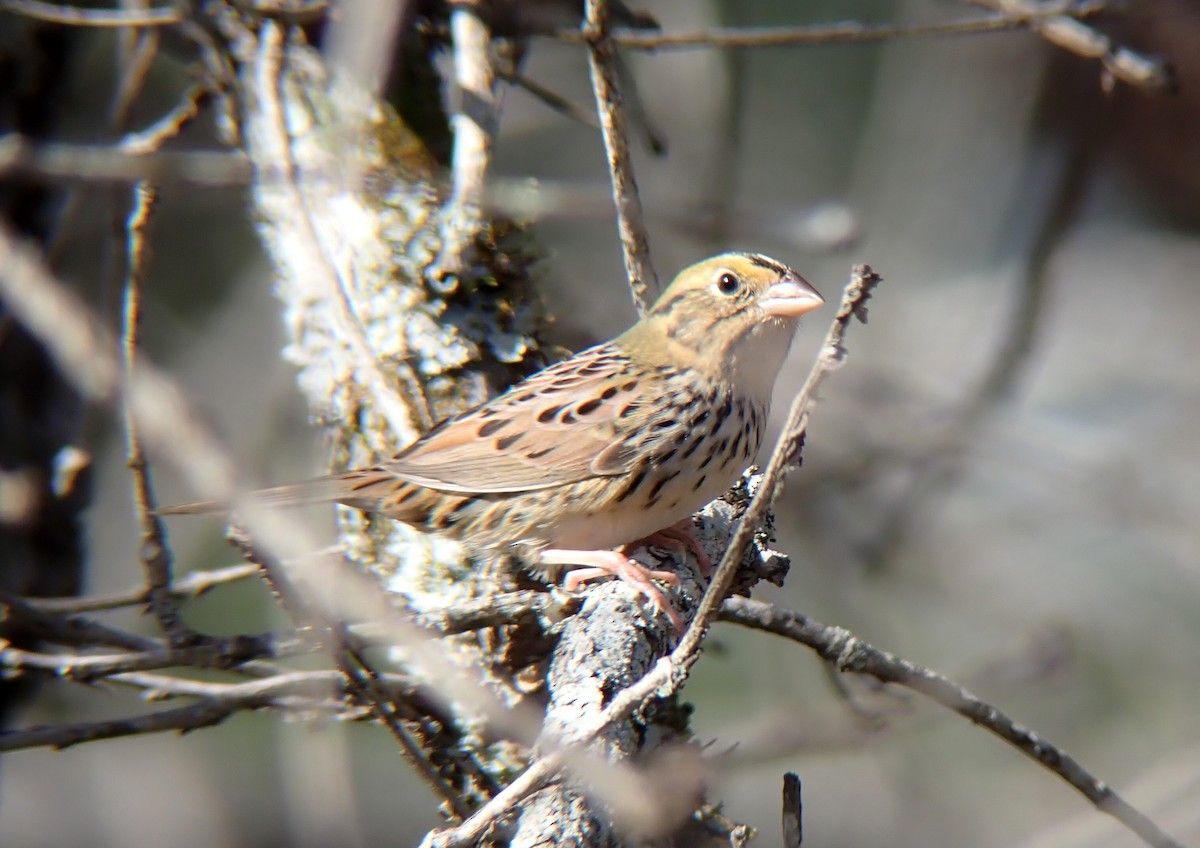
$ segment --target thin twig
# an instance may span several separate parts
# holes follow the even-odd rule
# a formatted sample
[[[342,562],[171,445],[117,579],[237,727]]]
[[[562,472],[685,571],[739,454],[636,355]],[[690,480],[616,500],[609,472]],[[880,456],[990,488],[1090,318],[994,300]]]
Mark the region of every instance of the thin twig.
[[[0,175],[26,175],[40,179],[82,182],[91,185],[107,183],[129,183],[148,178],[161,185],[179,183],[215,187],[249,185],[252,175],[250,163],[243,154],[221,151],[176,151],[149,153],[109,146],[62,143],[33,143],[18,134],[0,135]],[[136,134],[126,138],[138,140]]]
[[[896,683],[927,696],[999,737],[1058,776],[1082,794],[1099,810],[1112,816],[1153,848],[1182,848],[1181,844],[1166,834],[1153,822],[1129,804],[1106,784],[1093,776],[1062,750],[940,674],[876,648],[843,629],[822,624],[806,617],[763,602],[732,596],[722,603],[720,618],[789,638],[814,649],[821,657],[835,664],[840,671],[870,675],[885,683]]]
[[[134,106],[139,96],[143,91],[159,51],[160,31],[152,28],[123,28],[118,31],[119,56],[118,61],[118,76],[109,111],[112,128],[117,132],[125,132]]]
[[[142,690],[149,699],[184,697],[202,698],[197,704],[122,719],[45,727],[36,727],[0,732],[0,752],[47,746],[59,749],[84,742],[174,730],[182,732],[216,724],[235,712],[271,708],[308,713],[326,713],[341,719],[363,718],[365,712],[331,696],[344,691],[345,679],[341,672],[318,670],[275,674],[265,679],[234,684],[209,682],[145,673],[123,673],[107,678],[109,682]],[[413,680],[401,675],[383,675],[380,682],[399,694],[414,690]]]
[[[1045,5],[1023,0],[968,0],[1002,12],[985,18],[931,23],[897,24],[868,24],[853,22],[791,27],[773,27],[715,28],[690,32],[670,33],[623,30],[613,32],[610,37],[614,43],[626,48],[650,50],[707,48],[744,48],[873,43],[909,37],[954,36],[999,32],[1029,28],[1057,46],[1082,56],[1100,60],[1109,79],[1117,79],[1143,89],[1160,93],[1174,91],[1176,83],[1173,71],[1167,63],[1114,44],[1110,38],[1081,22],[1108,9],[1111,4],[1103,0],[1068,0]],[[563,29],[554,34],[560,40],[578,43],[590,40],[578,30]]]
[[[177,4],[155,8],[91,9],[34,0],[0,0],[0,10],[44,22],[76,27],[150,27],[169,26],[181,22],[186,12]]]
[[[90,646],[104,645],[133,651],[156,650],[162,646],[157,640],[105,625],[82,616],[72,615],[58,615],[42,611],[25,599],[0,588],[0,623],[3,627],[0,634],[14,630],[28,630],[41,639],[59,644]]]
[[[866,265],[856,267],[843,295],[841,305],[827,335],[823,349],[793,404],[757,493],[732,536],[695,615],[676,648],[636,682],[618,693],[590,726],[581,727],[569,743],[584,746],[603,729],[629,716],[652,696],[667,697],[682,685],[699,654],[700,646],[758,526],[781,490],[783,476],[797,461],[815,391],[829,373],[838,367],[845,357],[844,336],[852,315],[865,321],[867,301],[880,278]],[[429,833],[422,845],[440,848],[460,848],[474,843],[517,804],[554,777],[571,751],[563,747],[539,758],[489,802],[458,827]]]
[[[127,133],[116,145],[119,150],[135,155],[158,152],[166,142],[178,136],[186,126],[198,117],[203,107],[210,97],[210,92],[204,85],[193,85],[184,92],[174,107],[157,120],[142,130]]]
[[[628,144],[623,104],[615,61],[615,51],[608,29],[608,0],[587,0],[585,25],[580,33],[589,46],[589,68],[605,145],[626,271],[634,303],[639,315],[645,312],[651,301],[650,293],[659,291],[659,282],[651,261],[647,234]]]
[[[137,421],[128,405],[125,411],[127,464],[133,474],[135,507],[137,511],[141,537],[138,551],[145,575],[147,605],[172,646],[182,646],[195,637],[181,620],[177,603],[171,595],[172,559],[162,522],[154,513],[156,505],[148,462],[145,455]],[[125,380],[130,381],[136,368],[140,317],[140,299],[147,255],[147,229],[157,195],[152,183],[141,181],[135,188],[134,206],[127,223],[126,280],[124,294],[123,342]]]
[[[1107,35],[1083,23],[1068,11],[1058,15],[1030,18],[1029,27],[1052,44],[1082,57],[1099,60],[1104,71],[1104,87],[1110,90],[1115,79],[1145,90],[1161,93],[1173,92],[1176,88],[1175,74],[1170,65],[1160,60],[1145,56],[1117,44]],[[1026,0],[967,0],[972,3],[1013,15],[1031,15],[1046,9],[1040,4]]]
[[[24,598],[31,606],[46,613],[69,613],[102,611],[142,605],[148,602],[147,588],[143,585],[125,591],[93,596],[53,598]],[[170,587],[171,598],[177,600],[199,597],[216,587],[258,575],[259,569],[255,564],[239,564],[213,570],[193,572],[185,577],[174,581]]]
[[[47,727],[38,727],[0,732],[0,752],[39,747],[50,747],[59,750],[78,744],[100,740],[168,731],[183,732],[217,724],[237,711],[256,709],[270,705],[270,699],[264,698],[256,702],[249,699],[244,703],[204,701],[182,707],[126,718]]]
[[[515,70],[497,71],[498,78],[520,88],[552,109],[595,130],[600,130],[600,125],[596,117],[588,110],[581,107],[569,99],[560,95],[527,76]]]
[[[950,36],[998,32],[1028,27],[1035,21],[1066,15],[1076,18],[1090,17],[1103,11],[1109,4],[1104,0],[1090,0],[1090,2],[1059,2],[1050,7],[963,20],[928,23],[906,23],[868,24],[855,21],[797,26],[741,27],[722,27],[686,32],[655,32],[623,29],[612,32],[612,40],[623,47],[644,50],[706,48],[747,48],[872,43],[907,37]],[[576,43],[586,41],[576,30],[564,29],[554,34],[557,39]]]
[[[265,636],[238,636],[208,641],[202,644],[176,648],[162,647],[143,651],[106,655],[63,655],[29,651],[9,646],[0,646],[0,667],[14,671],[34,671],[47,672],[62,678],[82,682],[89,682],[127,672],[179,667],[228,669],[248,661],[265,658],[276,659],[298,652],[300,643],[294,641],[281,643],[269,634]]]
[[[339,671],[328,669],[300,671],[285,671],[262,679],[235,683],[204,681],[167,675],[136,672],[113,675],[108,681],[142,691],[147,699],[158,700],[173,698],[200,698],[219,701],[240,702],[262,698],[283,699],[303,698],[323,700],[346,694],[346,677]],[[416,690],[415,682],[405,675],[389,674],[382,677],[384,684],[398,692],[407,693]],[[342,701],[334,704],[338,711],[357,712],[362,710],[349,707]]]

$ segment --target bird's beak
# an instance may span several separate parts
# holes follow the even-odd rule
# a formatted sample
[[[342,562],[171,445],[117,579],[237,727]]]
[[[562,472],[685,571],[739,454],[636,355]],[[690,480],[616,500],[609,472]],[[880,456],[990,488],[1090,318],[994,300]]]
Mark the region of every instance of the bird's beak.
[[[806,281],[797,275],[788,274],[763,292],[759,303],[764,312],[774,317],[787,318],[796,318],[819,307],[824,304],[824,298]]]

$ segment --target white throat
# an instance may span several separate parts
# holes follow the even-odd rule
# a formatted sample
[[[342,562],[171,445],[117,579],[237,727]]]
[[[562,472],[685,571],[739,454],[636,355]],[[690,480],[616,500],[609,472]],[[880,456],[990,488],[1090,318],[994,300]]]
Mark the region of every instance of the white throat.
[[[765,408],[769,407],[776,379],[788,354],[797,327],[794,321],[769,321],[759,325],[734,350],[728,363],[729,373],[727,378],[739,394],[755,401]]]

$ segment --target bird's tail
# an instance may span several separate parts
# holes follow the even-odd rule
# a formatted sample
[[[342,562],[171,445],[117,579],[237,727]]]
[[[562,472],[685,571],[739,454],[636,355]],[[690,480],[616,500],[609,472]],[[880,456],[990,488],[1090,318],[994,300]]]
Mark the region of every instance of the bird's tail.
[[[301,482],[277,486],[251,492],[234,501],[206,500],[183,503],[159,508],[154,511],[156,515],[165,516],[229,512],[239,506],[270,508],[296,507],[310,504],[334,502],[345,497],[346,493],[344,478],[340,475],[330,475]]]

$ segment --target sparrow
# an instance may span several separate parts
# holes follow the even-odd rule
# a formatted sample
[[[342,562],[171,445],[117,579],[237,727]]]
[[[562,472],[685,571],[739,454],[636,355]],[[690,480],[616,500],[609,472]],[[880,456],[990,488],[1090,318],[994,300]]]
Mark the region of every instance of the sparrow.
[[[754,458],[763,439],[773,390],[801,316],[824,304],[821,295],[793,269],[758,253],[724,253],[685,268],[636,324],[619,336],[548,367],[483,404],[440,423],[395,456],[374,466],[267,489],[248,497],[255,504],[275,507],[334,501],[458,539],[476,556],[515,553],[532,567],[576,566],[563,583],[569,591],[595,576],[614,575],[633,585],[680,630],[683,622],[652,580],[678,583],[675,573],[654,570],[626,556],[634,545],[651,541],[686,545],[696,552],[703,569],[712,567],[690,533],[692,513],[725,491]],[[198,502],[161,509],[165,515],[221,511],[217,502]]]

